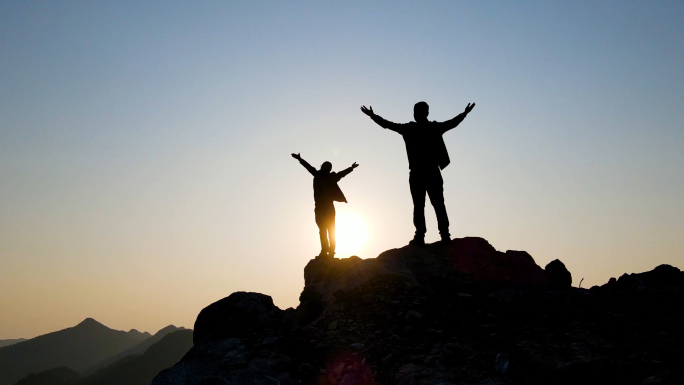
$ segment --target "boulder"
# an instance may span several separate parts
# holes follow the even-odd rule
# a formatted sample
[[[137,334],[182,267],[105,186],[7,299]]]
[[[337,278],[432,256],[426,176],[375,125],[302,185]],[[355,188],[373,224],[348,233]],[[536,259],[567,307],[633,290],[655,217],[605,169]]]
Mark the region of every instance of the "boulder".
[[[318,258],[310,260],[304,269],[304,279],[305,285],[299,299],[300,305],[297,310],[297,316],[295,321],[295,325],[303,325],[307,324],[320,315],[326,304],[323,299],[324,296],[329,295],[330,284],[358,263],[362,261],[357,255],[352,257],[340,259],[336,258]]]
[[[490,289],[496,290],[501,289],[550,289],[550,283],[544,271],[537,265],[532,257],[526,251],[519,251],[509,250],[504,253],[496,250],[483,238],[467,237],[460,239],[453,239],[450,244],[448,250],[451,261],[456,268],[471,275],[479,283]]]
[[[380,258],[363,260],[356,256],[342,259],[332,258],[310,260],[304,270],[305,285],[300,297],[300,305],[297,310],[298,316],[297,325],[303,326],[317,317],[325,308],[339,299],[353,294],[363,285],[373,281],[390,278],[398,278],[403,281],[408,281],[412,284],[418,284],[410,269],[398,258]]]
[[[552,261],[546,265],[544,270],[552,288],[558,290],[563,290],[570,289],[572,284],[572,278],[571,274],[560,260],[557,259]]]
[[[275,306],[271,297],[260,293],[242,292],[236,292],[204,308],[199,314],[194,325],[193,343],[197,344],[234,337],[245,338],[255,333],[262,336],[279,327],[278,323],[282,315],[282,310]]]

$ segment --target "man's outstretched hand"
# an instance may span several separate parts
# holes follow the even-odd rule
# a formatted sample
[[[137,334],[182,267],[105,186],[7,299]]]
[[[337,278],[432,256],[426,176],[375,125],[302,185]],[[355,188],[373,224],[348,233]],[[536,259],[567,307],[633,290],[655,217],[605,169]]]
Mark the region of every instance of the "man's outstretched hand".
[[[353,168],[351,169],[354,169],[359,166],[356,162],[354,162],[351,167]]]
[[[464,111],[466,114],[470,112],[475,107],[475,103],[469,103],[465,109]]]
[[[292,152],[291,156],[296,159],[299,160],[301,160],[300,154],[298,152],[297,154],[293,153]]]
[[[369,106],[369,108],[367,108],[364,106],[362,106],[361,109],[362,112],[370,117],[372,117],[375,115],[372,109],[372,106]]]

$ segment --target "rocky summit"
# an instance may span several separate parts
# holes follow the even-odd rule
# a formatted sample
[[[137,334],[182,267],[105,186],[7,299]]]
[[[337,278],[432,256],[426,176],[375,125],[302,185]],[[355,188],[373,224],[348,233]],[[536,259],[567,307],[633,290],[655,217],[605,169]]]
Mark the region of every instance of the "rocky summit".
[[[305,284],[297,309],[279,310],[268,295],[237,292],[203,309],[195,324],[194,347],[174,366],[159,373],[152,385],[303,384],[347,385],[368,384],[455,384],[684,384],[683,312],[684,273],[669,265],[657,266],[653,271],[614,278],[604,285],[586,289],[572,288],[572,276],[559,259],[542,268],[524,251],[498,251],[482,238],[465,238],[419,247],[409,246],[386,251],[376,258],[312,259],[304,269]]]

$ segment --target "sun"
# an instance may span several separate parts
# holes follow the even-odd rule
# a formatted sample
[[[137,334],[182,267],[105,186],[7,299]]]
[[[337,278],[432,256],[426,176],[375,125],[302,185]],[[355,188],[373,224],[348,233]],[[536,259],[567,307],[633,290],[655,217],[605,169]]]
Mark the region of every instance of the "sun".
[[[368,242],[370,234],[369,227],[366,220],[358,213],[348,209],[340,208],[336,214],[336,255],[341,258],[345,258],[354,255],[358,255],[362,253]]]

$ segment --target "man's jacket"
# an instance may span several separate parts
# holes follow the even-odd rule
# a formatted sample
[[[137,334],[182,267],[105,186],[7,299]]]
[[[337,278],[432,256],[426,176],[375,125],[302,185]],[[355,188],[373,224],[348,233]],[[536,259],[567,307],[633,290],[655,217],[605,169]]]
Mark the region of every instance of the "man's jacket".
[[[456,127],[467,115],[463,113],[445,122],[428,121],[419,123],[414,121],[401,124],[388,121],[378,115],[374,115],[370,118],[379,125],[384,128],[392,130],[402,135],[406,147],[410,170],[425,169],[430,169],[437,166],[442,170],[449,165],[450,161],[446,146],[442,137],[445,132]]]
[[[354,169],[350,167],[339,172],[335,172],[325,173],[317,170],[304,160],[300,158],[300,162],[314,177],[313,185],[314,189],[314,199],[317,207],[327,206],[332,205],[333,201],[348,203],[347,202],[346,198],[338,185],[339,180],[350,173]]]

